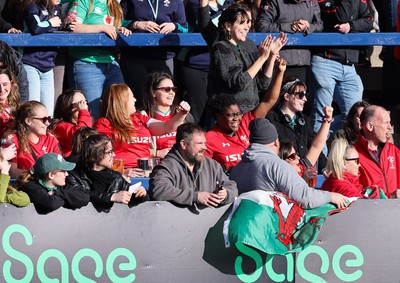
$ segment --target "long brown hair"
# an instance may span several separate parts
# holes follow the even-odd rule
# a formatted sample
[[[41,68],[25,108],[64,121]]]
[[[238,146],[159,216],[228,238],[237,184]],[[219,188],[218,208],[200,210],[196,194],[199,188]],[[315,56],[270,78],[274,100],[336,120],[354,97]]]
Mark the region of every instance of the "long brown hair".
[[[131,140],[131,136],[135,133],[135,129],[132,123],[130,115],[128,111],[128,97],[130,89],[126,84],[118,83],[120,84],[112,84],[108,90],[104,94],[101,103],[99,118],[105,118],[109,120],[113,129],[113,139],[117,142],[121,142],[125,143]]]
[[[157,104],[154,96],[157,88],[161,82],[166,79],[171,80],[174,84],[174,79],[170,74],[162,72],[155,72],[148,75],[145,81],[144,86],[143,109],[150,117],[155,118],[157,108]],[[174,101],[170,109],[172,114],[176,114],[178,107],[177,95],[174,100]]]
[[[23,103],[22,103],[16,112],[15,121],[13,131],[18,137],[19,145],[22,150],[27,153],[31,152],[29,149],[28,134],[28,126],[26,123],[26,119],[29,118],[34,117],[34,111],[40,107],[45,108],[45,105],[40,102],[36,101],[28,101]]]
[[[3,74],[7,75],[10,81],[11,85],[10,93],[7,98],[6,100],[6,104],[11,108],[11,113],[15,118],[15,112],[17,109],[19,105],[20,97],[18,84],[17,80],[15,76],[9,68],[0,68],[0,75]],[[0,103],[0,112],[3,112],[3,107]]]

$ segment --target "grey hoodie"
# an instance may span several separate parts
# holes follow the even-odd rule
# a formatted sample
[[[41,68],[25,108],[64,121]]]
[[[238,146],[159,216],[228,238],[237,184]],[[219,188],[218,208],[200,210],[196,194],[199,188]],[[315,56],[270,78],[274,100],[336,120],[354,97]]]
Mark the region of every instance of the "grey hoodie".
[[[307,183],[300,176],[292,166],[280,158],[275,152],[261,144],[253,143],[247,148],[242,156],[242,159],[231,171],[230,179],[236,181],[239,193],[242,193],[254,190],[277,191],[284,193],[292,199],[298,202],[301,207],[306,208],[312,208],[320,206],[331,201],[331,196],[329,192],[318,190],[308,187]]]
[[[197,202],[199,191],[215,192],[216,188],[216,182],[223,183],[223,187],[227,190],[227,198],[222,204],[232,203],[238,194],[236,183],[228,178],[224,172],[220,164],[214,160],[204,156],[204,161],[200,164],[195,165],[193,172],[189,170],[176,146],[174,146],[160,164],[156,166],[150,176],[149,193],[152,200],[169,201],[177,204],[190,206]]]

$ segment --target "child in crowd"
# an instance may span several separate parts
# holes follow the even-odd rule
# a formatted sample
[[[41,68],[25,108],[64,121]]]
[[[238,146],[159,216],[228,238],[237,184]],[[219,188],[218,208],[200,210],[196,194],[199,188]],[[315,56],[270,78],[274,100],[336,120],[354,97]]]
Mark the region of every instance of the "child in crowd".
[[[89,201],[89,193],[72,187],[64,187],[66,184],[66,179],[69,171],[75,168],[75,163],[65,161],[61,155],[53,153],[48,153],[39,158],[33,167],[30,172],[26,172],[18,181],[18,188],[28,194],[31,201],[34,205],[36,210],[39,214],[47,214],[58,209],[62,206],[66,208],[73,209],[80,208],[87,205]]]
[[[72,146],[72,139],[75,132],[82,127],[92,127],[92,118],[88,110],[88,103],[82,91],[73,89],[68,89],[61,94],[57,99],[57,100],[54,112],[54,119],[50,127],[60,143],[61,148],[65,156],[67,157],[71,154]]]
[[[25,47],[22,60],[29,80],[29,100],[34,100],[41,101],[46,107],[50,113],[53,113],[54,105],[54,78],[53,69],[55,66],[55,60],[57,53],[57,47]],[[29,32],[33,35],[37,35],[45,33],[50,33],[56,31],[61,25],[60,12],[60,4],[59,0],[25,0],[23,7],[24,32]]]
[[[77,169],[73,170],[67,180],[68,187],[90,192],[90,200],[98,212],[109,212],[114,203],[131,204],[135,204],[148,200],[147,191],[141,186],[134,192],[129,191],[131,184],[118,172],[112,170],[114,154],[114,148],[111,139],[105,135],[99,134],[88,136],[84,141],[81,150]]]

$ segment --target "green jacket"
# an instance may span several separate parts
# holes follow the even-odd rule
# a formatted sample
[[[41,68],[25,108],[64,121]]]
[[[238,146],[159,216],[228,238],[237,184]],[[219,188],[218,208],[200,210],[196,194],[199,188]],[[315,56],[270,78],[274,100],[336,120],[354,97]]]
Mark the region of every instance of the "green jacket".
[[[0,174],[0,204],[5,203],[13,204],[14,205],[19,207],[23,207],[29,205],[30,201],[29,197],[25,192],[19,191],[12,187],[10,186],[9,188],[10,175]]]

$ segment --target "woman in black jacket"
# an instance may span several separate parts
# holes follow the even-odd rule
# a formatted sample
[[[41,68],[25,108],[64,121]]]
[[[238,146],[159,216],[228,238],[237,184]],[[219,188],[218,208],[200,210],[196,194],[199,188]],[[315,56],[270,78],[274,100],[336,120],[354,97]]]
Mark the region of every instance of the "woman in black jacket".
[[[40,214],[47,214],[61,207],[72,209],[80,208],[87,205],[89,201],[89,194],[79,188],[65,186],[67,177],[69,171],[75,168],[75,163],[65,161],[61,155],[54,153],[47,153],[38,159],[32,169],[20,178],[17,185],[19,190],[23,191],[28,195],[36,210]]]
[[[77,169],[73,170],[67,179],[67,186],[81,189],[90,193],[90,200],[98,212],[108,212],[115,202],[125,204],[134,204],[148,200],[147,192],[142,185],[132,193],[130,190],[131,184],[119,173],[112,170],[113,164],[114,150],[112,142],[106,135],[100,134],[96,134],[90,136],[83,142]]]

